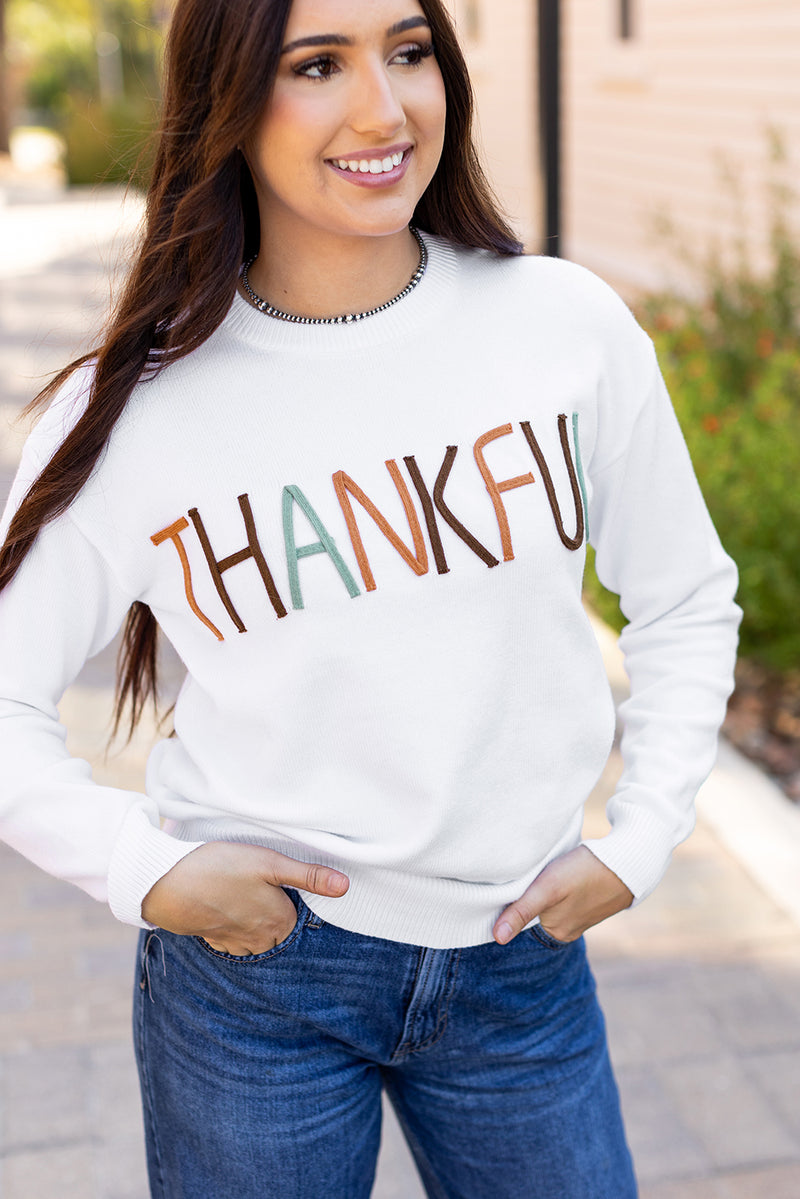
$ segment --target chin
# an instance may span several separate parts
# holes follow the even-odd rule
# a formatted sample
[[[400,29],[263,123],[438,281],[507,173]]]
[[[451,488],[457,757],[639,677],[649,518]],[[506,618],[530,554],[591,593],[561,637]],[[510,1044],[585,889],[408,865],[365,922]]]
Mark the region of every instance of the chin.
[[[360,217],[354,217],[352,221],[348,222],[349,227],[348,232],[356,236],[388,237],[399,233],[408,228],[412,222],[416,204],[413,207],[389,214],[373,214]]]

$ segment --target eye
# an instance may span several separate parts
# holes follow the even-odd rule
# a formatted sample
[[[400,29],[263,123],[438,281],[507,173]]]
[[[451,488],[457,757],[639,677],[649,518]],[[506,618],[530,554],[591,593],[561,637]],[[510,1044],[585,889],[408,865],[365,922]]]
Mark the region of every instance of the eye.
[[[321,80],[328,80],[339,71],[339,67],[335,59],[331,55],[323,54],[292,67],[293,73],[310,79]]]
[[[431,42],[424,44],[416,44],[401,48],[393,57],[392,61],[412,68],[421,66],[424,60],[433,55],[433,46]]]

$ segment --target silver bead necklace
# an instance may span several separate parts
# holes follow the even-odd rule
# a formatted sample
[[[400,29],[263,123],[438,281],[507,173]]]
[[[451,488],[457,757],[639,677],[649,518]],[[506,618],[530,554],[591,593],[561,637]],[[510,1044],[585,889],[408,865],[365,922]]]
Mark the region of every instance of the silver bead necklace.
[[[266,315],[291,323],[307,325],[327,325],[348,324],[360,321],[384,311],[400,301],[413,291],[424,275],[428,262],[428,253],[427,248],[420,234],[413,226],[409,229],[417,242],[420,252],[420,261],[416,271],[404,289],[390,300],[379,306],[364,312],[347,314],[335,317],[309,317],[290,314],[276,308],[256,293],[250,285],[247,272],[255,260],[256,255],[243,266],[241,277],[242,285],[252,305]]]

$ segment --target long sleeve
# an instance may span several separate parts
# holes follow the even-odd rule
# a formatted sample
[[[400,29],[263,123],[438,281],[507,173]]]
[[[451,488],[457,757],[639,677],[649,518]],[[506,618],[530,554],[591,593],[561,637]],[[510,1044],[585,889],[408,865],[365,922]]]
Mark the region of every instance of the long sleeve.
[[[57,703],[86,660],[109,643],[118,630],[133,599],[68,514],[43,528],[17,576],[0,596],[0,759],[4,763],[0,796],[0,835],[13,847],[48,872],[76,884],[98,900],[107,900],[118,919],[141,926],[140,901],[151,885],[198,844],[177,841],[160,831],[156,805],[145,795],[94,784],[88,763],[70,756],[65,747],[66,731],[58,720]],[[17,474],[0,531],[5,534],[11,515],[40,467],[30,444]]]
[[[632,693],[622,708],[624,772],[606,810],[613,829],[606,837],[585,842],[630,888],[637,902],[650,893],[666,869],[673,848],[690,833],[694,823],[694,795],[714,764],[717,734],[732,686],[740,610],[733,601],[737,579],[735,565],[722,549],[703,501],[649,338],[640,337],[650,361],[650,383],[621,452],[594,475],[590,522],[598,576],[605,586],[619,595],[627,623],[620,640]]]

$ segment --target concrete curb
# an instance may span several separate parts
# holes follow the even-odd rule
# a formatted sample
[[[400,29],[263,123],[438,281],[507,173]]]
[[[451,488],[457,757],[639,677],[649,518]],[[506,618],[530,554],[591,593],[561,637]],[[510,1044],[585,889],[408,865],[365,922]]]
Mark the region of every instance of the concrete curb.
[[[711,828],[718,839],[736,858],[774,903],[800,925],[800,811],[766,775],[725,740],[721,738],[716,766],[698,794],[697,801],[698,816]]]
[[[697,795],[697,812],[700,819],[711,829],[718,840],[737,860],[770,899],[800,926],[800,807],[795,806],[769,777],[721,737],[715,768]],[[618,704],[628,694],[628,681],[616,634],[594,614],[589,614],[603,657],[615,700]]]

